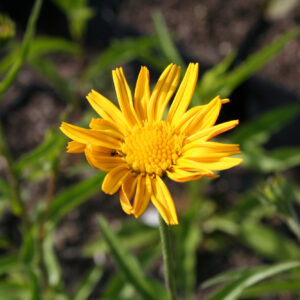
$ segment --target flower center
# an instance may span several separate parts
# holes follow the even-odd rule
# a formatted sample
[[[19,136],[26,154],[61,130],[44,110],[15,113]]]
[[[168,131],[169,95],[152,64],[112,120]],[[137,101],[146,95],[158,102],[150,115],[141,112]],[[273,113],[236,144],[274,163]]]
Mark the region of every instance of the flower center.
[[[145,123],[143,127],[136,127],[132,130],[131,134],[126,137],[122,147],[122,151],[125,155],[126,163],[136,172],[154,174],[162,176],[165,171],[175,164],[178,158],[181,154],[181,151],[185,135],[176,131],[169,122],[161,121],[159,122]]]

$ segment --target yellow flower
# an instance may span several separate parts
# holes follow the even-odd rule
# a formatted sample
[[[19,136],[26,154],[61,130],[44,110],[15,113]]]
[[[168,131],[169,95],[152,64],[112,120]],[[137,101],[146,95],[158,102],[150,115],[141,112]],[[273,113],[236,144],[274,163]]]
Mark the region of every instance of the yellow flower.
[[[215,125],[221,106],[230,100],[216,97],[208,104],[191,108],[187,111],[196,85],[198,74],[198,64],[190,63],[188,68],[170,107],[164,119],[165,110],[177,87],[180,77],[180,67],[170,64],[161,75],[151,94],[149,84],[149,70],[145,67],[141,67],[133,98],[122,68],[118,68],[112,72],[115,87],[120,109],[105,97],[93,90],[86,98],[101,118],[92,119],[89,130],[63,122],[60,129],[72,140],[68,145],[68,152],[73,153],[85,152],[87,160],[93,167],[108,172],[102,184],[102,190],[108,194],[113,194],[120,190],[120,201],[124,212],[138,217],[143,214],[151,200],[167,224],[171,225],[178,224],[177,214],[173,200],[166,186],[161,177],[166,175],[171,179],[178,182],[184,182],[198,179],[204,176],[209,177],[218,177],[212,171],[228,169],[240,163],[242,159],[228,157],[240,153],[238,144],[225,144],[209,141],[214,137],[233,128],[238,124],[238,120],[231,121]]]

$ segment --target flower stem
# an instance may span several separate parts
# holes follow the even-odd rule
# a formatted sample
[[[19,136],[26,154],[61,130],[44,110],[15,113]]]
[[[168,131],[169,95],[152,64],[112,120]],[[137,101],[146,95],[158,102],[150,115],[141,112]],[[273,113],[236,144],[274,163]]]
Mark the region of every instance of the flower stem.
[[[171,249],[171,244],[169,231],[169,227],[161,217],[159,217],[159,226],[160,234],[162,249],[164,265],[164,270],[165,280],[170,300],[175,300],[177,299],[176,292],[174,274],[173,265],[173,261]]]

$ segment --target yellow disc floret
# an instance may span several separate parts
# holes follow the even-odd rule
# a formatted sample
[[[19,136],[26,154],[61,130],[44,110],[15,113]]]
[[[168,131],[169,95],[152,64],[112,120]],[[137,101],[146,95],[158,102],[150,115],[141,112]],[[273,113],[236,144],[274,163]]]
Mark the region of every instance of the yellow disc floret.
[[[171,124],[165,121],[146,123],[141,127],[139,126],[134,127],[131,133],[125,138],[125,142],[122,146],[122,150],[125,159],[131,169],[136,172],[142,173],[155,174],[161,177],[165,171],[171,168],[174,163],[175,165],[178,158],[181,154],[181,152],[185,135],[175,130]]]

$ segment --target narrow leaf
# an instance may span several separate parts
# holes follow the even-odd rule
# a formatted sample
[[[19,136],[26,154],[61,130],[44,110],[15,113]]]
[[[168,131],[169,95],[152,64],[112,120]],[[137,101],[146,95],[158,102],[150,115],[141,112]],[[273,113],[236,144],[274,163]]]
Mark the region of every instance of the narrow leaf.
[[[300,105],[296,104],[292,104],[274,109],[263,114],[257,118],[239,126],[234,132],[230,140],[234,143],[238,143],[242,145],[248,144],[253,145],[260,145],[267,142],[272,135],[280,130],[294,119],[300,112]],[[277,121],[280,120],[280,122]]]
[[[49,217],[50,221],[54,223],[58,222],[61,218],[69,212],[83,203],[91,197],[97,193],[100,193],[100,189],[101,183],[104,177],[104,173],[100,173],[88,179],[82,181],[74,185],[67,189],[62,192],[52,200],[49,213]]]
[[[205,300],[233,300],[237,299],[246,288],[252,286],[261,281],[270,277],[284,272],[292,269],[300,267],[300,261],[289,261],[291,262],[286,262],[270,266],[262,267],[254,272],[250,274],[244,276],[230,283],[225,285],[212,295]]]
[[[77,288],[77,289],[72,298],[72,299],[77,300],[87,300],[90,295],[99,281],[103,273],[103,268],[99,266],[94,266],[88,272],[81,282]]]
[[[155,11],[152,15],[152,19],[154,23],[155,30],[157,34],[159,39],[160,45],[164,54],[168,59],[170,61],[176,64],[181,66],[185,66],[185,64],[182,59],[178,51],[177,50],[175,45],[168,30],[164,19],[162,15],[159,11]]]
[[[99,221],[100,226],[103,237],[107,244],[115,260],[126,279],[128,280],[145,299],[157,299],[156,293],[152,290],[145,277],[137,261],[122,245],[115,234],[111,231],[108,224],[104,218],[100,216]]]
[[[23,63],[27,56],[32,39],[33,38],[36,24],[40,11],[42,4],[42,0],[36,0],[31,13],[27,26],[22,45],[20,54],[14,64],[11,68],[6,76],[0,84],[0,102],[1,100],[3,95],[11,85],[15,79],[22,66]]]

